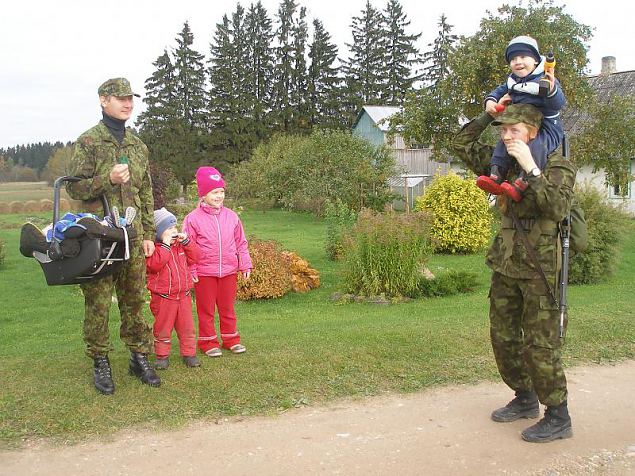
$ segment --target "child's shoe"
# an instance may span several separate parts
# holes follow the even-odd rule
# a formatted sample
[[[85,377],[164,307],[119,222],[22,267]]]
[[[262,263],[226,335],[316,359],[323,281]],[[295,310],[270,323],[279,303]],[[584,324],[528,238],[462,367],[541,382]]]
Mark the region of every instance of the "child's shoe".
[[[238,354],[243,353],[246,351],[246,347],[244,345],[240,344],[236,344],[230,347],[230,351],[235,354]]]
[[[160,370],[164,370],[168,368],[169,366],[169,358],[167,357],[161,357],[160,359],[158,356],[155,362],[155,369]]]
[[[521,202],[523,195],[529,184],[522,177],[518,177],[513,183],[505,182],[501,184],[501,188],[504,194],[516,202]]]
[[[500,184],[504,181],[506,175],[497,165],[492,165],[491,167],[490,176],[483,175],[478,177],[476,181],[476,185],[483,190],[490,194],[495,195],[501,195],[503,191]]]
[[[216,347],[218,348],[213,348],[205,352],[206,355],[210,357],[220,357],[222,356],[222,352],[220,348]]]
[[[187,367],[199,367],[201,364],[199,360],[196,356],[183,356],[183,361]]]

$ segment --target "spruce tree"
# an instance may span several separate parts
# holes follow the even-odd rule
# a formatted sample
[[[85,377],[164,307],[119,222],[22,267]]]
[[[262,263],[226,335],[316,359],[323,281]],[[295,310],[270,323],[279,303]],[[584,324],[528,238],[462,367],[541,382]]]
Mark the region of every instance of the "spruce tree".
[[[383,98],[388,96],[387,90],[386,51],[387,44],[384,27],[384,20],[381,12],[374,8],[368,0],[359,17],[353,17],[351,26],[353,42],[346,44],[350,51],[349,59],[343,61],[343,70],[345,77],[345,86],[343,102],[343,106],[348,117],[348,123],[351,124],[362,105],[367,104],[380,104]]]
[[[278,26],[275,35],[277,43],[275,50],[276,61],[274,71],[273,100],[275,123],[275,129],[287,132],[300,132],[308,130],[309,126],[308,107],[309,101],[307,96],[306,77],[307,73],[305,57],[308,31],[305,19],[306,11],[304,7],[297,11],[298,6],[294,0],[282,0],[277,14]]]
[[[272,109],[272,88],[271,84],[273,79],[274,57],[272,51],[272,43],[273,37],[272,22],[262,4],[259,0],[255,5],[251,5],[246,15],[245,22],[245,27],[247,39],[247,57],[249,88],[248,86],[249,96],[252,101],[252,116],[255,122],[257,136],[261,140],[267,137],[270,126],[268,114]]]
[[[183,187],[184,192],[194,176],[196,168],[205,159],[206,117],[205,85],[206,77],[203,61],[203,55],[195,51],[192,47],[194,37],[187,22],[176,39],[177,47],[171,55],[166,51],[154,63],[156,70],[146,81],[148,95],[144,100],[148,105],[148,109],[140,116],[141,132],[143,138],[151,149],[151,160],[155,160],[170,169]]]
[[[439,82],[447,77],[450,73],[449,60],[450,55],[455,51],[458,37],[452,33],[453,25],[448,24],[446,14],[442,14],[438,21],[439,32],[433,43],[427,45],[432,48],[423,55],[423,60],[425,65],[421,79],[425,81],[426,86],[436,86]]]
[[[338,75],[338,70],[334,65],[337,55],[337,46],[331,42],[331,37],[319,19],[313,19],[313,40],[310,46],[309,56],[310,60],[308,88],[310,104],[310,109],[309,113],[311,125],[335,129],[344,127],[339,107],[339,99],[340,79]]]
[[[412,74],[413,66],[420,63],[419,52],[414,44],[422,34],[406,34],[406,28],[411,25],[398,0],[388,0],[384,14],[386,46],[386,86],[383,92],[383,103],[391,105],[402,105],[406,93],[411,87],[417,76]]]

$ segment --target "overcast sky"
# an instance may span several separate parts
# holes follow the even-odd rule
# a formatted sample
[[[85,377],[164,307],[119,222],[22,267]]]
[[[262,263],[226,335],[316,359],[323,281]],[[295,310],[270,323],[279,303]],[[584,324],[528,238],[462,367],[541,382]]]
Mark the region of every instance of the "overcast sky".
[[[165,48],[172,48],[184,22],[188,21],[195,37],[195,48],[209,59],[209,47],[216,24],[235,10],[236,0],[115,0],[109,1],[79,0],[13,0],[3,2],[0,16],[0,147],[44,141],[73,141],[101,117],[96,90],[99,84],[109,77],[126,76],[131,82],[134,90],[144,94],[143,83],[153,72],[152,64]],[[635,70],[635,49],[630,41],[635,2],[623,0],[573,0],[566,2],[555,0],[556,5],[566,5],[565,11],[577,21],[594,28],[594,36],[589,45],[588,73],[599,74],[602,56],[615,56],[618,71]],[[457,35],[470,35],[476,32],[487,9],[494,13],[505,2],[501,0],[400,0],[411,23],[409,33],[422,33],[418,46],[423,53],[438,34],[437,21],[444,12]],[[321,20],[344,56],[346,42],[351,42],[350,25],[353,16],[359,16],[367,0],[297,0],[307,11],[308,23],[315,17]],[[277,10],[280,0],[261,0],[272,19]],[[387,0],[370,0],[375,7],[383,10]],[[145,105],[138,99],[132,121]],[[240,2],[245,8],[252,4],[249,0]],[[508,2],[516,6],[517,0]]]

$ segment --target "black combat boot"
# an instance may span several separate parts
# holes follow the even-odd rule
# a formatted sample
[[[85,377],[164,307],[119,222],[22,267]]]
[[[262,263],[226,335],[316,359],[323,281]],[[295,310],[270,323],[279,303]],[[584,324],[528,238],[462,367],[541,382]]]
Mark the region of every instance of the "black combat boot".
[[[539,422],[523,431],[521,435],[524,440],[530,442],[549,442],[558,439],[563,439],[572,437],[572,428],[570,416],[568,415],[567,401],[558,406],[551,406],[546,408],[544,417]]]
[[[139,378],[142,383],[155,387],[159,387],[161,382],[159,377],[149,362],[146,354],[136,352],[132,352],[131,355],[129,367],[129,373]]]
[[[95,387],[100,393],[108,395],[113,394],[115,389],[108,357],[99,355],[94,357],[94,383]]]
[[[516,391],[516,397],[505,406],[493,411],[491,415],[492,420],[499,422],[511,422],[523,418],[536,418],[539,414],[539,402],[535,392],[523,391]]]

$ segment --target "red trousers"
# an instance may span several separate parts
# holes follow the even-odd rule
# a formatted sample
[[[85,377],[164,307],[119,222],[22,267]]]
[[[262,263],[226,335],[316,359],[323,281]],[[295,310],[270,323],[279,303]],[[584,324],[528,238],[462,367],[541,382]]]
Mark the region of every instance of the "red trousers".
[[[218,309],[220,333],[220,339],[224,348],[229,348],[236,344],[240,343],[240,336],[237,329],[234,305],[237,289],[237,273],[220,278],[211,276],[199,276],[199,281],[195,283],[196,303],[199,327],[198,348],[203,352],[220,347],[214,324],[215,309]]]
[[[158,294],[152,292],[151,297],[150,307],[155,319],[153,330],[156,356],[159,358],[164,358],[170,355],[172,331],[176,330],[179,342],[180,356],[192,356],[196,355],[196,348],[195,344],[196,336],[193,323],[191,296],[184,293],[179,295],[179,299],[170,299],[162,297]]]

